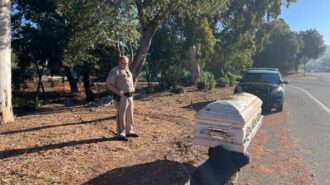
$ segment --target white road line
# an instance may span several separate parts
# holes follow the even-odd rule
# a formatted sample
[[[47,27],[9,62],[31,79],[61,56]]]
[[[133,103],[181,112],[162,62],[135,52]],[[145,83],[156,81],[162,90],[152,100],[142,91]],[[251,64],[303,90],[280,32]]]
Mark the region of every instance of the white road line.
[[[291,80],[289,81],[297,82],[308,83],[317,84],[326,85],[330,85],[330,82],[318,82],[310,81],[296,80]]]
[[[297,89],[305,93],[311,98],[318,104],[329,114],[330,114],[330,109],[325,105],[317,99],[311,94],[307,91],[306,90],[299,87],[298,87],[291,85],[288,87],[292,87]]]

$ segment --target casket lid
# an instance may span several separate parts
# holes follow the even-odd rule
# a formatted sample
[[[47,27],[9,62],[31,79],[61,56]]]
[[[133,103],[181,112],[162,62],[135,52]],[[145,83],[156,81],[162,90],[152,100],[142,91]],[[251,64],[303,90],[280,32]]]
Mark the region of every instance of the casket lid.
[[[231,99],[225,100],[216,101],[207,105],[196,114],[196,118],[199,119],[209,119],[210,117],[217,118],[222,118],[229,121],[230,122],[239,122],[244,124],[248,119],[252,119],[249,117],[252,116],[254,112],[261,109],[262,102],[259,98],[254,95],[247,93],[240,93],[232,96]]]

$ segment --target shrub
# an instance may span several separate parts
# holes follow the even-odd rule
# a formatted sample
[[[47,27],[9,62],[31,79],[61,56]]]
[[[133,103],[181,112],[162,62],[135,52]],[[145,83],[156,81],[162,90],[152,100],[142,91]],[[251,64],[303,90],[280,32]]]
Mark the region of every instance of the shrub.
[[[145,86],[147,87],[143,87],[144,92],[147,94],[149,94],[153,92],[153,88],[150,86]]]
[[[178,85],[174,87],[173,87],[171,91],[172,92],[176,94],[180,94],[185,92],[185,90],[183,86]]]
[[[230,80],[227,75],[225,75],[221,77],[217,80],[217,85],[220,87],[226,87],[229,83],[230,85]]]
[[[201,90],[202,89],[207,89],[209,90],[214,88],[216,84],[216,81],[213,74],[211,73],[203,73],[201,77],[196,81],[197,88]]]
[[[14,108],[18,108],[22,110],[28,111],[32,111],[37,110],[40,108],[40,104],[39,103],[34,101],[30,99],[19,97],[13,97],[13,104]]]
[[[206,82],[201,78],[199,78],[196,83],[197,88],[200,90],[202,89],[206,89]]]
[[[229,79],[229,84],[231,87],[236,85],[237,83],[238,76],[234,75],[230,73],[227,75],[228,81]]]

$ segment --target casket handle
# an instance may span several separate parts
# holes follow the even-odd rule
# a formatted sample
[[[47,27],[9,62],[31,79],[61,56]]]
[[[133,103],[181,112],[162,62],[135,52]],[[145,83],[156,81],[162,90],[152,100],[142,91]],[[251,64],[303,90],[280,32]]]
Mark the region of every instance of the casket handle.
[[[225,139],[225,136],[227,136],[227,131],[226,129],[214,128],[208,128],[208,134],[209,136],[221,139]]]
[[[215,128],[209,127],[208,130],[209,134],[211,132],[219,132],[225,134],[227,133],[227,129]]]

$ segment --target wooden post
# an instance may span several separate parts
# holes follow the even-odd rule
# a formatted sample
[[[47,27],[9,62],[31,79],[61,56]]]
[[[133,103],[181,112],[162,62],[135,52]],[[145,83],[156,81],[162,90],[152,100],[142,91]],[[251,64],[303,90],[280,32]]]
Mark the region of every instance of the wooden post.
[[[9,122],[14,120],[12,109],[12,99],[11,78],[11,40],[10,31],[11,27],[10,18],[10,0],[0,0],[0,123],[5,122],[3,123]]]

